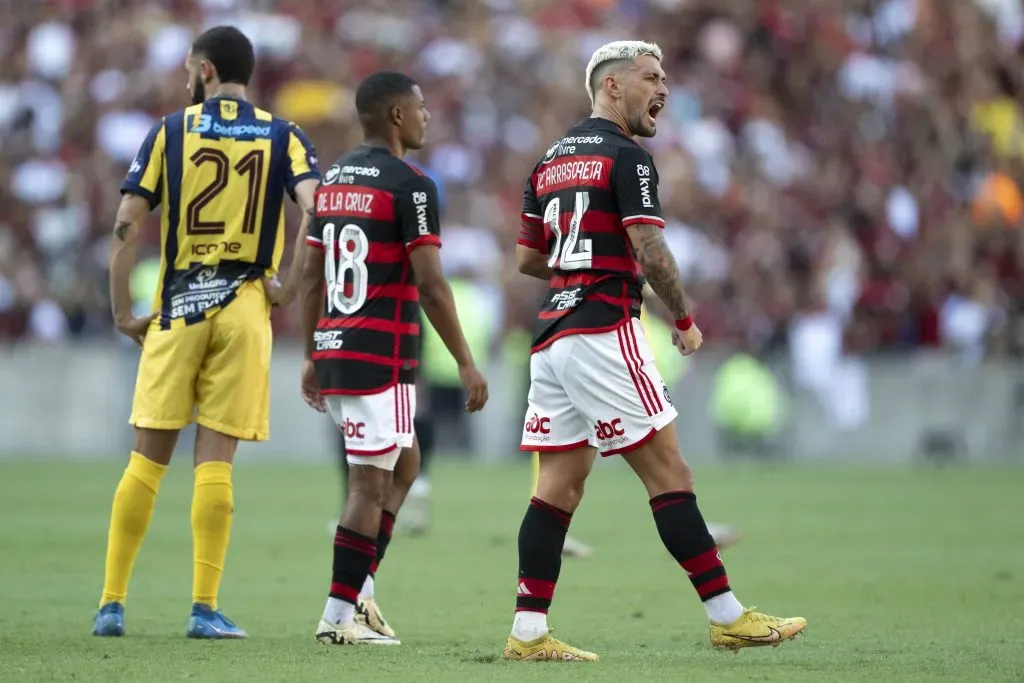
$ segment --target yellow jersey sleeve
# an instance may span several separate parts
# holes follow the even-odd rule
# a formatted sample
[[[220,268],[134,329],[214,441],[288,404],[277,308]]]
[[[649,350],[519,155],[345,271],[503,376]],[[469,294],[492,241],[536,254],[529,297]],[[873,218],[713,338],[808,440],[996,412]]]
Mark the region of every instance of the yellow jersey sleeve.
[[[130,166],[126,177],[121,186],[121,194],[135,194],[146,198],[151,209],[160,204],[163,185],[163,171],[166,146],[165,119],[162,118],[148,133]]]
[[[286,190],[291,198],[295,198],[294,192],[296,184],[306,179],[314,179],[319,180],[321,176],[318,167],[318,161],[314,146],[302,130],[296,124],[289,124],[287,135],[288,135],[286,173]]]

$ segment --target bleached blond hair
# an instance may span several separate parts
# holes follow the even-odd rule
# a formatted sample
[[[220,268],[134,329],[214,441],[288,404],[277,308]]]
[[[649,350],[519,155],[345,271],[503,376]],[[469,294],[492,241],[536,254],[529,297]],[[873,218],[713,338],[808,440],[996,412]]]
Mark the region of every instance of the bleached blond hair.
[[[661,61],[662,57],[662,50],[657,44],[643,41],[615,41],[603,45],[594,52],[587,66],[585,74],[585,85],[592,104],[595,99],[595,93],[591,82],[594,72],[602,65],[610,61],[631,60],[643,55],[650,55]]]

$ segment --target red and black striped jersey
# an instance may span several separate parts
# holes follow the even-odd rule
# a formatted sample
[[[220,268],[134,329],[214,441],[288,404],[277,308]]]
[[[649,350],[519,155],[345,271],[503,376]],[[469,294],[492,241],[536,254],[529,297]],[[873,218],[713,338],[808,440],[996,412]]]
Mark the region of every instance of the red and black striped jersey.
[[[597,333],[612,330],[640,314],[642,277],[625,227],[644,222],[664,227],[657,191],[658,177],[651,155],[611,121],[595,116],[576,125],[549,148],[526,182],[518,243],[549,255],[548,264],[555,273],[536,323],[532,351],[540,350],[556,339],[571,334]]]
[[[363,145],[338,159],[324,174],[323,184],[316,192],[315,218],[310,227],[307,243],[324,249],[326,294],[323,312],[316,331],[313,357],[322,391],[326,394],[365,394],[379,392],[397,383],[414,383],[419,349],[419,297],[408,253],[423,245],[440,246],[437,190],[433,181],[383,147]]]

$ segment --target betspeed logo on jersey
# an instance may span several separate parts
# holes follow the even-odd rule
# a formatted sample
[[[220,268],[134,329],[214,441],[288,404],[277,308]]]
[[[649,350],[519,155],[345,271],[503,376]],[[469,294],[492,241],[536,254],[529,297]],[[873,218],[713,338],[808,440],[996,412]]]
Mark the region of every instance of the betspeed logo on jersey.
[[[365,423],[361,422],[355,423],[346,417],[344,424],[340,426],[346,438],[352,438],[365,439]]]
[[[649,166],[639,163],[636,167],[638,179],[640,187],[642,206],[646,208],[654,208],[650,189],[651,177],[651,171]]]
[[[225,125],[213,120],[212,116],[208,114],[200,114],[193,119],[193,126],[189,132],[199,134],[211,132],[224,137],[271,137],[271,125],[262,126],[247,124]]]

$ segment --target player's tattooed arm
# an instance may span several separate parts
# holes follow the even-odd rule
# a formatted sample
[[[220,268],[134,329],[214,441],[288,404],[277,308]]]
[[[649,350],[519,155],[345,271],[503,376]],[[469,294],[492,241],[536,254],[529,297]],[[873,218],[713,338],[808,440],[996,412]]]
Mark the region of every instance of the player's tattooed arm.
[[[151,210],[148,200],[138,195],[128,193],[123,196],[118,211],[110,245],[109,264],[109,280],[112,314],[115,324],[122,333],[141,344],[152,316],[137,319],[132,312],[132,302],[129,285],[131,272],[135,264],[138,239],[142,225]]]
[[[626,227],[637,259],[641,267],[648,284],[677,319],[683,319],[691,314],[686,301],[686,296],[679,277],[678,267],[665,241],[662,229],[656,225],[644,223]]]

